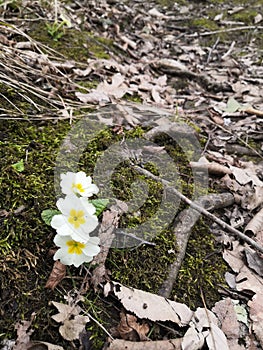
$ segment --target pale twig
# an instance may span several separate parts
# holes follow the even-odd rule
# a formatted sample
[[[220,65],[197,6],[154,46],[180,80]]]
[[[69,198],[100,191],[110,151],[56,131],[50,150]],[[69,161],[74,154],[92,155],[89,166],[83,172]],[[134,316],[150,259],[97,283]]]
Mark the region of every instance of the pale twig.
[[[165,188],[169,191],[170,191],[176,195],[191,207],[200,213],[204,215],[212,220],[218,224],[224,229],[228,230],[232,235],[235,235],[249,244],[259,251],[263,253],[263,246],[259,244],[255,241],[236,229],[231,226],[208,211],[202,207],[201,207],[195,203],[185,196],[180,192],[173,187],[171,186],[170,182],[167,181],[159,177],[154,175],[150,172],[136,165],[133,165],[134,169],[138,171],[139,173],[144,175],[154,180],[162,183]]]
[[[115,339],[112,336],[101,323],[98,322],[94,317],[90,315],[91,314],[82,309],[83,314],[86,315],[100,327],[113,341]]]
[[[230,47],[226,53],[221,57],[222,60],[226,59],[226,57],[230,55],[230,54],[233,50],[236,42],[234,41],[233,41],[230,46]]]
[[[22,111],[11,101],[4,95],[1,93],[0,94],[8,103],[9,103],[17,110],[22,114]]]
[[[213,35],[217,34],[230,32],[237,31],[248,30],[263,29],[263,26],[239,26],[241,27],[237,27],[224,29],[213,31],[200,33],[196,34],[197,33],[187,35],[187,37],[205,36]]]

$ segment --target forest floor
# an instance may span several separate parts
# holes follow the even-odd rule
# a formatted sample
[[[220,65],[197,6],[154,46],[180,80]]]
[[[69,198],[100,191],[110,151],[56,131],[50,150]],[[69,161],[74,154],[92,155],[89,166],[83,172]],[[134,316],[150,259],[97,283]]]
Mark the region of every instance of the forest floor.
[[[211,349],[228,348],[253,350],[263,348],[262,328],[263,320],[263,229],[263,178],[262,174],[263,136],[263,24],[262,1],[149,1],[53,1],[11,0],[0,2],[0,163],[1,167],[0,230],[0,344],[1,350],[46,349]],[[59,270],[54,270],[55,232],[43,218],[43,210],[56,208],[61,173],[82,171],[90,175],[100,191],[96,197],[109,199],[109,205],[99,217],[100,225],[101,252],[91,264],[85,263],[80,268],[60,266]],[[171,300],[170,309],[162,304],[166,297]],[[102,245],[105,233],[112,243]]]

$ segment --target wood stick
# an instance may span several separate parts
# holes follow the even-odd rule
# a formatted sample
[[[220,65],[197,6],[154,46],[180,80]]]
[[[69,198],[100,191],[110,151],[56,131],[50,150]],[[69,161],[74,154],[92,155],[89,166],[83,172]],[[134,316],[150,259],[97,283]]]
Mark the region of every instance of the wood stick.
[[[154,175],[150,172],[136,165],[133,165],[134,169],[136,169],[139,173],[144,175],[158,182],[161,182],[165,188],[175,194],[194,209],[212,220],[218,224],[224,229],[226,230],[233,235],[235,235],[249,244],[254,248],[263,253],[263,246],[259,244],[255,241],[241,232],[231,226],[211,213],[209,211],[198,205],[185,196],[173,187],[171,186],[170,182],[167,181],[159,177]]]

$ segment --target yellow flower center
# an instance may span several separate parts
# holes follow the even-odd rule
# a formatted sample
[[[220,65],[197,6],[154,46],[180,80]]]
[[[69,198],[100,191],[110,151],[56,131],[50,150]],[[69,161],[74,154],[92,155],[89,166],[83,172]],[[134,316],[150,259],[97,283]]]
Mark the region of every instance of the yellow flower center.
[[[68,222],[71,223],[74,227],[74,228],[78,229],[80,226],[81,225],[85,223],[86,221],[84,217],[84,211],[82,210],[76,211],[78,210],[72,209],[70,211],[70,215],[68,219]]]
[[[66,243],[69,248],[68,249],[68,253],[71,254],[78,254],[78,255],[82,254],[82,250],[85,246],[85,244],[83,243],[78,242],[73,240],[69,241],[66,242]]]
[[[74,192],[74,188],[75,189],[80,192],[84,192],[84,189],[81,183],[72,183],[72,188]]]

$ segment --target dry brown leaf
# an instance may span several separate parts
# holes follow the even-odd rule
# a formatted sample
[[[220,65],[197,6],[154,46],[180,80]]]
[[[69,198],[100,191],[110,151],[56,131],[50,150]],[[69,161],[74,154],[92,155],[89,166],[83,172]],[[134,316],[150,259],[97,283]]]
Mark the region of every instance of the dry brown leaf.
[[[244,251],[246,256],[247,262],[249,267],[256,272],[259,276],[263,277],[263,260],[262,258],[257,251],[255,251],[249,247],[246,247]]]
[[[254,188],[254,193],[250,196],[249,201],[249,205],[248,203],[247,209],[251,211],[255,209],[263,203],[263,188],[262,186],[258,186]]]
[[[77,92],[75,94],[76,96],[81,102],[86,103],[96,104],[99,103],[106,103],[110,102],[110,97],[109,99],[108,95],[103,92],[99,91],[93,91],[89,93],[85,93]]]
[[[263,292],[262,294],[263,289],[258,293],[253,296],[252,300],[248,302],[248,305],[250,309],[249,315],[253,322],[252,328],[260,342],[262,349],[263,347]]]
[[[96,91],[110,97],[111,96],[117,99],[119,99],[123,97],[126,93],[130,92],[130,90],[124,81],[125,81],[125,77],[119,73],[116,73],[112,78],[112,83],[110,84],[106,81],[104,81],[98,85]]]
[[[126,313],[122,311],[120,315],[121,319],[119,325],[116,327],[114,336],[119,337],[126,340],[135,341],[139,341],[137,340],[144,341],[149,340],[148,336],[147,338],[147,333],[148,333],[150,329],[149,325],[145,322],[141,324],[137,322],[137,317],[133,315],[129,314],[126,314]]]
[[[238,339],[239,337],[239,324],[237,320],[237,316],[235,311],[234,306],[230,298],[226,298],[226,299],[220,301],[216,303],[212,310],[217,316],[221,324],[221,329],[224,333],[228,339]]]
[[[77,304],[77,302],[82,300],[82,297],[76,301],[71,303],[69,299],[69,304],[65,304],[52,301],[52,304],[56,307],[59,312],[58,314],[51,316],[55,321],[63,324],[59,328],[59,332],[64,339],[71,341],[75,339],[79,339],[79,336],[85,327],[86,323],[89,322],[89,317],[87,316],[80,315],[81,309]]]
[[[229,349],[234,350],[245,350],[247,349],[246,345],[242,345],[244,344],[240,345],[238,342],[238,339],[229,339],[231,340],[227,340],[229,348]],[[251,349],[249,348],[249,350],[253,350]]]
[[[59,302],[52,301],[51,303],[56,307],[59,312],[58,314],[52,316],[52,317],[56,322],[61,323],[65,322],[68,319],[72,316],[75,316],[80,314],[81,308],[77,305],[76,304],[70,305],[62,303],[57,303]]]
[[[65,277],[66,273],[66,265],[63,264],[58,260],[54,262],[53,268],[48,279],[46,283],[45,288],[49,288],[53,290],[62,280]]]
[[[60,326],[59,331],[62,337],[68,341],[72,341],[76,339],[79,339],[80,335],[80,334],[85,328],[86,323],[89,322],[89,316],[77,315],[74,318],[65,320],[65,322]]]
[[[224,250],[223,255],[224,260],[226,261],[234,272],[239,273],[239,272],[244,265],[243,257],[243,253],[244,248],[238,241],[234,241],[232,245],[232,250]]]
[[[234,166],[230,166],[230,168],[235,178],[238,182],[239,184],[244,185],[250,183],[255,186],[263,187],[263,182],[259,180],[254,168],[244,168],[246,169],[236,167]]]
[[[15,328],[17,332],[17,337],[16,342],[12,349],[13,350],[27,350],[29,346],[30,342],[30,337],[33,332],[34,331],[30,329],[32,323],[35,317],[35,313],[34,312],[31,316],[31,317],[30,321],[25,320],[17,322],[15,325]]]
[[[203,348],[204,342],[206,342],[209,349],[214,350],[229,350],[226,337],[222,331],[218,326],[218,320],[213,312],[204,308],[198,308],[195,312],[190,323],[190,327],[184,336],[182,344],[182,350],[198,350]]]
[[[131,288],[126,287],[116,282],[112,282],[113,286],[113,291],[115,295],[119,298],[125,308],[130,311],[136,314],[141,319],[145,318],[154,321],[170,321],[174,322],[180,326],[184,326],[188,324],[192,318],[193,312],[184,304],[178,303],[154,294],[142,291],[137,289]]]
[[[236,280],[236,289],[239,291],[247,291],[245,292],[251,291],[251,293],[262,293],[263,287],[263,280],[255,273],[246,266],[244,265],[241,269],[239,274],[237,275]]]

